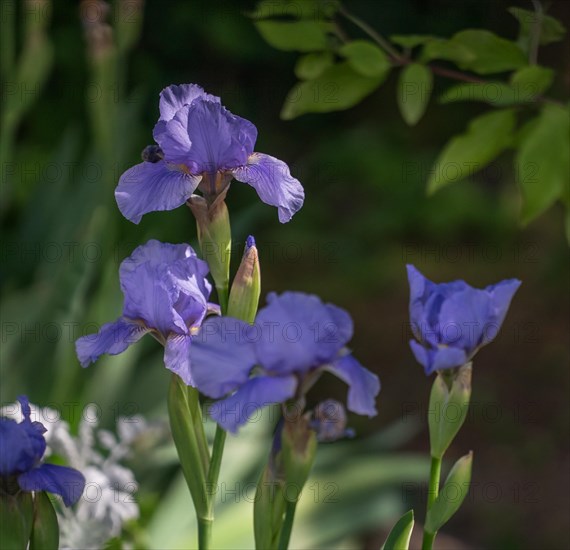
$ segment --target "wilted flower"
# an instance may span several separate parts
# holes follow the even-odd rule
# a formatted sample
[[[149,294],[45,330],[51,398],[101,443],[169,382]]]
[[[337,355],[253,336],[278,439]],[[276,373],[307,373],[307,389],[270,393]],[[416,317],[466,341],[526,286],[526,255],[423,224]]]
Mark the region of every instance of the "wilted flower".
[[[417,360],[424,368],[427,375],[437,370],[448,369],[461,366],[467,363],[481,347],[494,339],[504,320],[512,298],[521,283],[515,279],[505,280],[482,289],[476,289],[461,280],[440,284],[436,284],[427,279],[412,265],[407,265],[410,288],[410,317],[412,330],[419,343],[412,339],[409,344]]]
[[[345,437],[353,437],[355,432],[351,429],[347,429],[347,416],[344,406],[336,400],[332,399],[327,399],[317,405],[313,412],[313,417],[310,423],[311,428],[316,431],[318,441],[325,442],[332,442]]]
[[[204,325],[191,349],[196,385],[204,394],[217,399],[235,391],[232,395],[214,404],[210,410],[211,416],[225,429],[234,432],[252,416],[256,410],[270,403],[283,403],[292,398],[301,399],[323,371],[331,372],[349,385],[348,409],[356,413],[371,416],[376,415],[375,398],[380,388],[378,377],[363,367],[345,347],[353,332],[353,323],[347,312],[331,304],[323,304],[317,296],[294,292],[287,292],[279,296],[273,293],[268,296],[268,305],[259,312],[253,325],[227,317],[210,319]]]
[[[103,325],[97,334],[80,337],[76,343],[76,351],[82,366],[86,367],[104,353],[115,355],[125,351],[129,345],[139,340],[144,334],[150,333],[165,346],[164,361],[167,368],[179,375],[186,384],[193,385],[189,359],[189,350],[192,339],[208,312],[217,311],[217,307],[207,302],[212,287],[206,278],[208,271],[207,264],[198,258],[191,246],[184,244],[169,244],[151,240],[136,249],[131,256],[122,262],[119,273],[124,299],[123,314],[117,321]]]
[[[20,396],[18,399],[23,417],[20,423],[10,418],[0,418],[0,485],[3,491],[10,493],[21,491],[47,491],[61,496],[65,505],[69,506],[75,503],[82,495],[85,485],[85,478],[80,472],[72,468],[50,464],[40,464],[46,450],[46,441],[44,437],[46,430],[42,423],[31,420],[31,412],[27,396]]]
[[[258,130],[251,122],[233,114],[221,105],[220,98],[206,93],[200,86],[193,84],[171,85],[160,93],[160,118],[153,131],[154,138],[159,145],[158,149],[145,149],[145,161],[127,170],[121,177],[115,193],[119,208],[126,218],[137,224],[145,213],[173,209],[185,203],[198,187],[210,204],[217,198],[224,196],[232,178],[253,186],[262,201],[278,208],[280,222],[286,222],[301,208],[304,198],[304,192],[300,182],[291,176],[288,166],[283,162],[269,155],[253,152]]]

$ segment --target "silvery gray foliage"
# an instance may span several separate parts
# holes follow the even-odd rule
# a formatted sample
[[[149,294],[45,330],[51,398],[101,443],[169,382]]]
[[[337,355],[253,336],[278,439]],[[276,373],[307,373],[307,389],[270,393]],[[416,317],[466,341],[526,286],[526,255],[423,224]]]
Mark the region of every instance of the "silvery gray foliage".
[[[109,539],[120,535],[125,522],[139,518],[139,509],[135,496],[138,486],[132,471],[120,462],[128,458],[138,439],[154,429],[142,416],[119,417],[116,427],[116,433],[99,428],[98,412],[94,404],[88,404],[82,412],[78,436],[70,434],[70,426],[55,409],[41,408],[31,404],[32,420],[41,422],[47,430],[45,437],[47,444],[46,456],[57,455],[63,458],[67,464],[82,472],[86,479],[86,487],[80,500],[74,508],[57,507],[60,530],[60,548],[100,549]],[[21,408],[15,404],[1,408],[2,415],[21,422]]]

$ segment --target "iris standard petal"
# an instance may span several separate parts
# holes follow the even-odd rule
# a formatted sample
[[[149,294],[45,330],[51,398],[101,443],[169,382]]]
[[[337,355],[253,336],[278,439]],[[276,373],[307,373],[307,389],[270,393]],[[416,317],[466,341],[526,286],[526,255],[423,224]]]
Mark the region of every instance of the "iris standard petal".
[[[352,334],[352,322],[346,312],[328,304],[324,304],[317,296],[296,292],[286,292],[280,295],[271,292],[267,298],[268,305],[259,311],[255,324],[261,336],[255,343],[256,353],[262,364],[267,370],[280,373],[303,372],[334,360]]]
[[[193,374],[196,385],[202,393],[213,398],[220,398],[247,381],[252,367],[257,363],[253,342],[255,338],[255,328],[245,322],[227,317],[213,317],[204,322],[200,331],[194,338],[190,356],[193,367]]]
[[[252,123],[238,116],[234,115],[220,104],[199,98],[192,103],[179,110],[171,121],[167,122],[164,127],[155,127],[154,136],[164,152],[166,160],[187,166],[192,173],[213,173],[220,170],[229,170],[245,164],[253,149],[257,136],[257,130]]]
[[[196,84],[182,84],[180,85],[171,85],[161,91],[159,103],[160,116],[160,120],[168,121],[172,119],[178,110],[186,105],[190,105],[196,98],[203,98],[216,103],[220,103],[220,98],[206,93],[202,87]]]
[[[87,367],[90,363],[95,362],[102,354],[116,355],[126,350],[128,346],[137,341],[148,331],[148,329],[136,323],[120,318],[117,321],[103,325],[98,333],[85,336],[78,339],[75,344],[77,355],[82,367]]]
[[[155,239],[151,239],[144,244],[137,247],[121,264],[119,271],[121,278],[129,273],[134,271],[138,266],[145,264],[155,267],[171,264],[179,260],[190,258],[197,258],[197,254],[191,246],[187,244],[174,244],[161,242]],[[200,268],[203,272],[204,267]]]
[[[24,471],[32,467],[36,460],[34,448],[27,434],[15,420],[4,418],[0,418],[0,476],[8,476],[18,472]]]
[[[127,319],[142,320],[147,327],[155,329],[165,337],[171,332],[184,334],[189,332],[185,321],[175,309],[174,305],[179,298],[180,291],[168,277],[168,270],[166,265],[153,266],[149,264],[142,264],[134,268],[127,277],[121,276],[121,287],[125,297],[123,314]]]
[[[516,279],[509,279],[488,287],[485,289],[491,295],[490,314],[489,325],[483,336],[482,344],[486,344],[493,340],[501,327],[506,315],[512,299],[515,293],[521,285],[521,281]]]
[[[416,359],[424,368],[426,375],[429,375],[436,371],[452,368],[459,367],[467,363],[469,358],[463,349],[443,346],[434,348],[426,348],[414,340],[410,340],[409,344]]]
[[[120,211],[126,218],[137,225],[144,214],[155,211],[171,210],[183,205],[192,194],[199,184],[201,177],[180,170],[178,166],[172,165],[164,161],[160,161],[155,163],[145,162],[136,165],[124,172],[115,191],[115,198]]]
[[[304,189],[298,180],[292,176],[286,163],[269,155],[258,153],[252,153],[247,160],[247,164],[236,169],[232,172],[236,180],[251,185],[257,192],[261,200],[268,205],[277,207],[280,223],[288,222],[297,211],[304,205]]]
[[[192,338],[190,335],[176,334],[170,334],[166,340],[164,354],[164,363],[167,368],[178,375],[187,386],[195,386],[195,384],[191,369],[190,351],[192,343]]]
[[[77,502],[82,495],[85,485],[85,478],[80,472],[74,469],[62,466],[49,464],[44,464],[18,476],[18,483],[22,490],[27,491],[47,491],[62,496],[65,505],[69,506]]]
[[[202,320],[207,310],[207,300],[211,291],[211,284],[207,281],[208,265],[198,257],[190,245],[163,243],[153,239],[135,249],[131,255],[122,262],[119,270],[121,285],[125,298],[124,315],[129,318],[142,320],[151,328],[156,328],[166,337],[169,332],[187,333],[187,328]]]
[[[209,411],[212,418],[226,430],[235,433],[238,428],[250,420],[254,421],[254,416],[258,410],[270,404],[277,403],[282,403],[291,398],[295,393],[298,381],[294,375],[276,377],[260,376],[251,379],[244,384],[232,395],[213,404]]]
[[[342,356],[325,369],[334,374],[346,383],[349,387],[347,403],[347,408],[355,413],[371,417],[377,414],[375,402],[380,389],[379,377],[364,367],[351,355],[347,354]]]
[[[489,330],[489,323],[492,322],[491,315],[491,302],[489,294],[485,291],[469,287],[464,290],[455,293],[442,302],[439,313],[440,344],[463,349],[469,355],[482,343],[484,334]]]

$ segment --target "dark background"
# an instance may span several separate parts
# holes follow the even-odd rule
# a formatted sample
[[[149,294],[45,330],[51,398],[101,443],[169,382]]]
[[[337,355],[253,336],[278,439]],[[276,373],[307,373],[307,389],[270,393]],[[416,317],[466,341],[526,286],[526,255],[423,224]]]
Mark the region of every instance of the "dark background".
[[[10,191],[2,201],[2,402],[10,402],[21,392],[41,404],[96,401],[105,410],[130,402],[147,415],[162,415],[167,376],[157,365],[160,353],[153,341],[145,341],[125,358],[113,358],[82,372],[73,354],[73,339],[120,314],[117,264],[147,238],[195,244],[195,227],[187,209],[146,215],[138,227],[121,218],[112,193],[121,172],[138,161],[142,147],[152,142],[152,128],[158,117],[158,92],[171,83],[195,82],[219,97],[231,111],[254,122],[260,132],[256,149],[287,161],[306,189],[306,204],[288,225],[279,224],[275,210],[260,203],[251,188],[234,182],[228,197],[237,252],[248,233],[255,234],[260,251],[263,291],[303,290],[350,310],[356,326],[352,347],[356,356],[383,380],[376,419],[349,418],[359,435],[354,445],[388,426],[405,426],[395,452],[405,455],[428,452],[428,438],[424,418],[430,383],[408,349],[406,263],[413,263],[436,283],[461,278],[478,287],[513,277],[523,280],[498,339],[478,354],[474,364],[472,414],[448,453],[450,460],[474,449],[473,485],[469,499],[443,531],[455,537],[450,546],[497,548],[569,548],[569,266],[561,206],[557,205],[526,228],[518,223],[520,201],[509,154],[501,157],[482,173],[427,197],[425,185],[432,162],[450,136],[462,131],[471,117],[488,108],[477,104],[440,105],[434,100],[417,128],[407,128],[397,110],[394,72],[383,87],[350,111],[280,121],[279,114],[284,98],[295,81],[293,69],[297,54],[276,51],[264,42],[245,14],[254,2],[199,2],[146,0],[142,32],[136,46],[121,58],[117,74],[103,75],[87,46],[78,7],[71,2],[55,2],[47,31],[55,56],[44,88],[34,89],[34,101],[18,126],[1,183]],[[464,28],[486,28],[508,38],[516,38],[517,22],[505,9],[514,4],[530,9],[530,3],[482,0],[377,1],[349,1],[348,8],[384,34],[429,34],[448,36]],[[541,49],[540,62],[558,71],[551,96],[567,100],[570,57],[567,41]],[[355,528],[356,539],[377,548],[390,522],[382,520],[377,528]],[[332,378],[324,378],[309,398],[315,402],[322,396],[345,397],[344,386]],[[405,508],[418,504],[418,519],[422,521],[424,495],[419,484],[400,504]],[[553,2],[549,12],[569,24],[569,2]],[[97,138],[97,119],[116,121],[106,139]],[[436,95],[450,83],[436,78]],[[361,36],[355,27],[342,23],[351,36]],[[107,107],[100,100],[113,87]],[[73,257],[69,254],[69,242],[77,243]],[[405,431],[411,420],[419,428]]]

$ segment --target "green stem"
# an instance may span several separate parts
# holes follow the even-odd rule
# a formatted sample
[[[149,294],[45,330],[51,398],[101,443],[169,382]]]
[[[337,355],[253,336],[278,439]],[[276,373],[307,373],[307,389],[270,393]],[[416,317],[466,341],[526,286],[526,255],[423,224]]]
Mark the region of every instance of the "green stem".
[[[212,452],[212,456],[208,472],[207,484],[210,511],[213,519],[214,499],[214,493],[215,495],[219,476],[226,437],[226,431],[217,424]]]
[[[200,550],[208,550],[211,545],[211,538],[212,530],[213,518],[204,518],[198,517],[198,542]]]
[[[278,550],[287,550],[289,543],[291,535],[294,519],[297,502],[291,501],[287,501],[286,508],[285,517],[278,546]]]
[[[346,10],[342,5],[339,10],[339,13],[370,36],[379,46],[395,60],[403,63],[405,60],[397,50],[380,34],[366,23]]]
[[[532,3],[535,10],[535,16],[536,18],[532,26],[529,50],[529,63],[533,65],[537,64],[538,55],[538,51],[540,43],[540,37],[544,14],[541,2],[538,0],[532,0]]]
[[[427,501],[427,511],[429,512],[438,495],[441,471],[442,458],[436,458],[432,456]],[[422,546],[422,550],[431,550],[432,548],[436,533],[430,533],[426,531],[424,526],[424,534]]]
[[[229,282],[228,281],[222,286],[216,285],[216,290],[218,295],[218,299],[222,315],[226,315],[228,306],[229,296]]]

